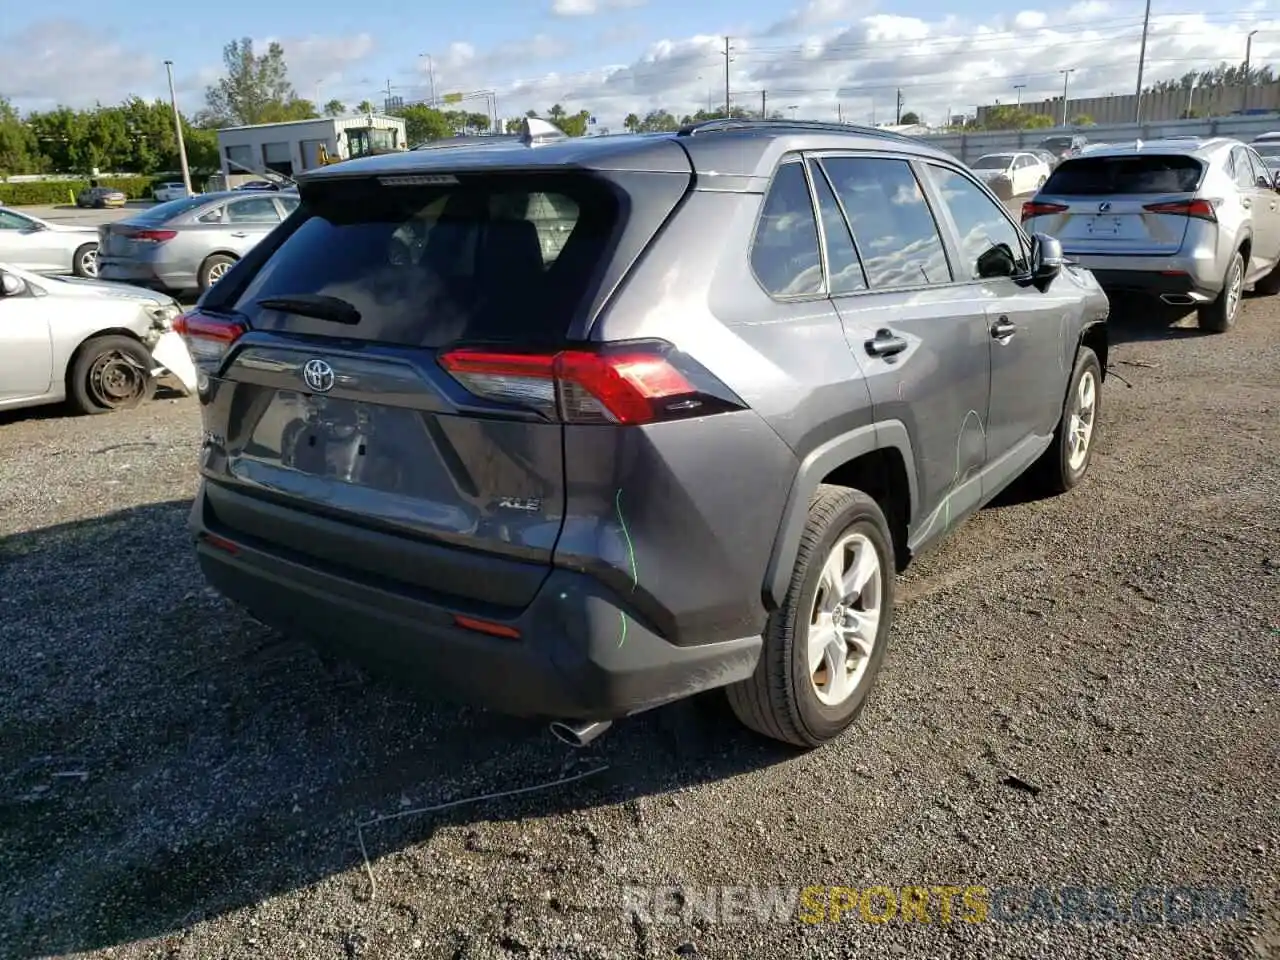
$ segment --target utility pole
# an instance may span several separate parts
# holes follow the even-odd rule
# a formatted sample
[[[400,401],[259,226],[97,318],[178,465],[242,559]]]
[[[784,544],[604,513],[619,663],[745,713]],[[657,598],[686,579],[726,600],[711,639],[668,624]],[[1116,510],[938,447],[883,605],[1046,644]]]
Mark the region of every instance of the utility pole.
[[[1259,30],[1254,30],[1248,33],[1246,41],[1246,54],[1244,62],[1244,89],[1242,97],[1242,111],[1248,109],[1249,90],[1251,83],[1251,54],[1252,38]]]
[[[1135,96],[1135,112],[1134,123],[1141,123],[1143,91],[1143,80],[1145,61],[1145,53],[1147,45],[1151,7],[1151,0],[1146,0],[1137,77],[1137,84]]]
[[[900,87],[897,91],[895,121],[895,125],[900,125],[903,102],[903,97]]]
[[[423,53],[418,56],[426,59],[428,65],[430,100],[430,106],[434,109],[436,106],[436,92],[435,88],[433,59],[431,54]]]
[[[767,90],[761,90],[761,119],[763,120],[767,119]]]
[[[166,67],[171,98],[171,104],[174,118],[176,139],[180,160],[184,186],[189,197],[193,193],[190,174],[182,129],[181,116],[178,109],[172,69],[173,61],[167,59],[164,63]]]
[[[1068,126],[1068,95],[1069,77],[1071,73],[1075,72],[1075,68],[1071,68],[1058,71],[1064,75],[1063,101],[1062,112],[1062,127]]]
[[[1021,96],[1021,90],[1026,87],[1026,83],[1012,85],[1016,92],[1017,99],[1016,101],[1016,105],[1020,110]]]
[[[723,54],[725,62],[725,117],[727,120],[730,116],[730,73],[731,53],[732,49],[730,39],[727,35],[724,39],[724,50]]]
[[[837,102],[837,114],[838,122],[843,123],[842,103]]]

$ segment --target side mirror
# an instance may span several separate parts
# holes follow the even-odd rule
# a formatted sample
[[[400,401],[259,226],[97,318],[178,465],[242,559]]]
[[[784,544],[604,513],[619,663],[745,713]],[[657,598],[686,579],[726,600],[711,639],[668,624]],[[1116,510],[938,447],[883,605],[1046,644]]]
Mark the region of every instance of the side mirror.
[[[0,293],[7,297],[12,296],[17,296],[25,291],[25,284],[17,277],[7,273],[4,273],[0,275]]]
[[[1061,272],[1064,261],[1061,245],[1058,239],[1046,234],[1038,233],[1031,238],[1031,281],[1040,291],[1045,291]]]

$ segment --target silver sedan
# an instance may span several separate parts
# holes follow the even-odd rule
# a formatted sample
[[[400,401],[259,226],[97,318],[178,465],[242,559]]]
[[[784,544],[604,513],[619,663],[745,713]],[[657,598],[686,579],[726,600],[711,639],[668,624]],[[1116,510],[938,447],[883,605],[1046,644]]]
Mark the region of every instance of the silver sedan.
[[[184,342],[171,326],[180,309],[172,298],[136,288],[87,279],[45,277],[0,262],[0,410],[56,403],[66,400],[79,413],[99,413],[131,407],[149,397],[157,383],[165,382],[189,394],[196,389],[196,372]]]
[[[295,191],[254,191],[212,193],[168,202],[100,227],[99,273],[102,278],[173,292],[198,291],[202,294],[297,207],[300,199]]]
[[[77,226],[52,223],[11,208],[0,208],[0,262],[6,262],[37,273],[48,275],[72,274],[83,277],[97,276],[98,235],[96,226]]]

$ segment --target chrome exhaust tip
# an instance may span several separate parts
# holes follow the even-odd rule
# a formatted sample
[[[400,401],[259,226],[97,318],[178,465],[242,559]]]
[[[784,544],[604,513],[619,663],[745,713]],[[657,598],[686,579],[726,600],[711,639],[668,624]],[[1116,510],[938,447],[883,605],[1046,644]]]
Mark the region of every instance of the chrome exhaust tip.
[[[582,723],[578,723],[566,721],[553,721],[549,728],[552,735],[561,742],[578,749],[583,748],[587,746],[610,728],[612,721],[601,721]]]
[[[1169,305],[1180,306],[1189,306],[1195,303],[1195,299],[1188,294],[1171,293],[1161,294],[1160,300]]]

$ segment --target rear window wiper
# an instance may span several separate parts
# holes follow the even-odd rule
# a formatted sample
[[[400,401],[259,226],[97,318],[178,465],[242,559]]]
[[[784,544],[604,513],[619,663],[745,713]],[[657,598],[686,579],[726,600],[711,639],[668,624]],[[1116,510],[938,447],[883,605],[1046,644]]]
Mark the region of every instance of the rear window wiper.
[[[256,301],[257,306],[264,308],[346,325],[355,325],[361,322],[361,314],[352,304],[340,298],[318,294],[295,294],[267,297]]]

